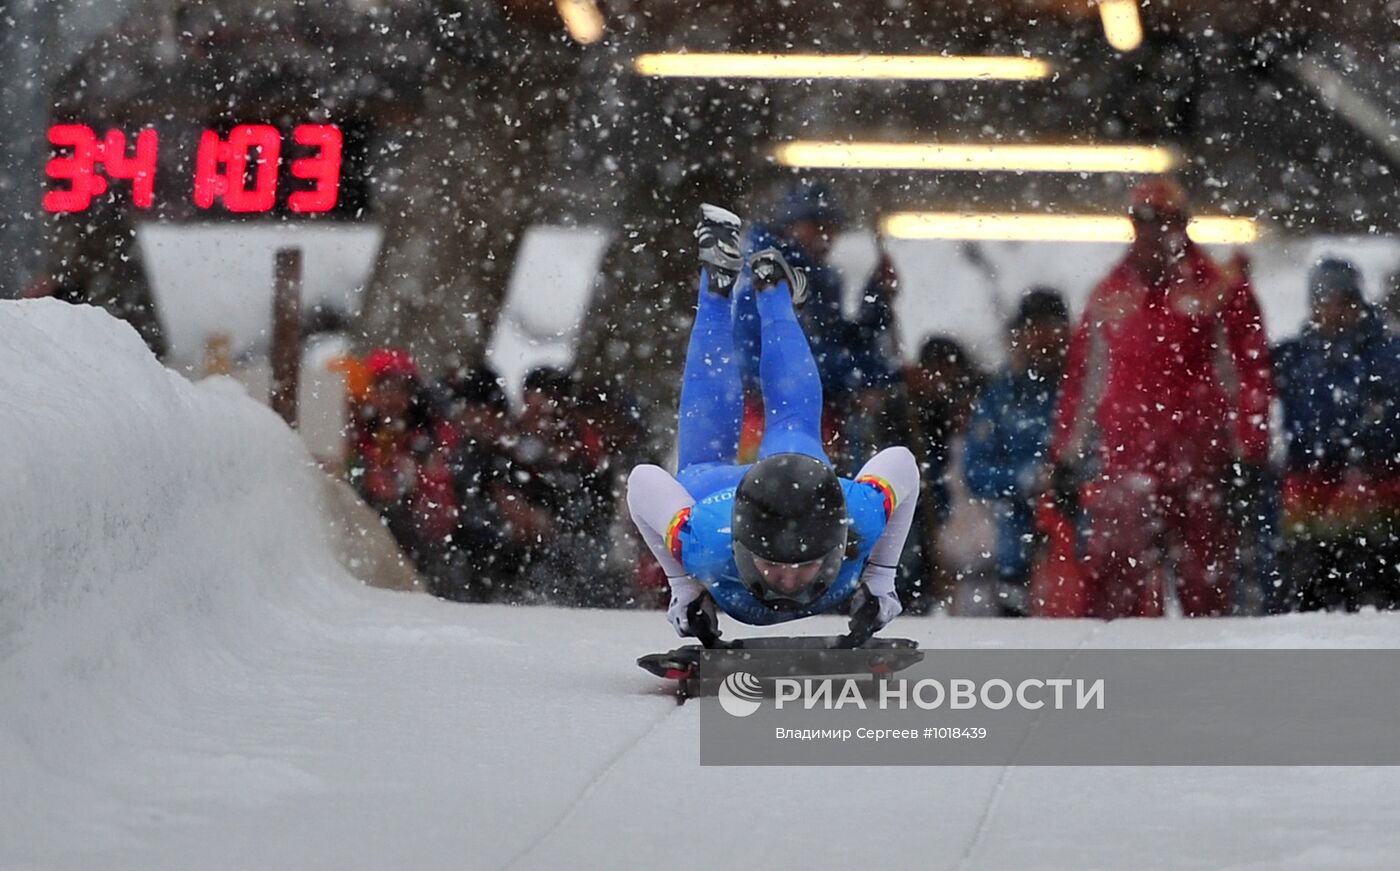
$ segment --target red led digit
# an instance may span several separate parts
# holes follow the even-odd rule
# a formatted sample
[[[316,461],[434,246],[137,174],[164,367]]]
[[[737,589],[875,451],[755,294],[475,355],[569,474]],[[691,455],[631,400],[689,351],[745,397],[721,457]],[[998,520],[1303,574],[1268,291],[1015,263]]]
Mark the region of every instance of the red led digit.
[[[115,129],[108,132],[103,143],[99,146],[100,160],[110,178],[132,181],[132,201],[138,208],[149,208],[153,205],[154,180],[156,171],[158,142],[156,130],[148,128],[137,134],[134,157],[128,157],[126,151],[126,138],[123,132]]]
[[[96,135],[89,126],[64,124],[51,126],[48,134],[49,142],[58,148],[69,147],[73,149],[72,155],[51,157],[46,166],[46,175],[52,180],[69,182],[68,190],[53,190],[46,192],[43,201],[44,209],[51,212],[77,212],[88,208],[94,196],[104,193],[108,186],[107,180],[94,172],[99,153]]]
[[[199,208],[208,209],[214,205],[215,200],[223,197],[228,189],[227,180],[219,166],[224,162],[224,143],[215,131],[205,130],[202,135],[196,158],[194,185],[194,201]]]
[[[320,150],[314,157],[301,158],[292,163],[291,172],[294,177],[316,182],[314,190],[294,192],[289,196],[288,205],[291,211],[300,213],[323,212],[333,209],[337,201],[340,181],[342,146],[342,133],[335,125],[307,125],[298,126],[294,131],[294,139],[298,144],[316,147]]]
[[[216,132],[207,130],[203,133],[196,159],[194,190],[195,204],[201,208],[211,208],[216,200],[222,198],[226,208],[233,212],[262,212],[271,210],[275,201],[281,142],[280,134],[275,127],[267,125],[239,125],[232,130],[227,141],[222,141]],[[257,154],[254,166],[252,187],[248,187],[249,156],[255,149]]]
[[[267,212],[273,207],[276,194],[281,143],[281,136],[277,128],[267,125],[239,125],[232,130],[226,146],[226,164],[225,175],[228,181],[228,188],[224,198],[225,207],[231,212]],[[250,152],[256,148],[258,154],[252,189],[247,187],[247,171]]]

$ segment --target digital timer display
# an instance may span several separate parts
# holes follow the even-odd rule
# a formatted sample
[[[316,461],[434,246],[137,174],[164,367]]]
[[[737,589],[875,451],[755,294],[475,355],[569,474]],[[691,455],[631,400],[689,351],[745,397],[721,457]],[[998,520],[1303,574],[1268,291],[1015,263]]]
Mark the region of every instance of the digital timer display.
[[[91,127],[79,124],[58,124],[49,129],[48,140],[57,151],[47,162],[46,174],[52,185],[43,198],[43,209],[56,213],[82,212],[117,181],[131,183],[131,203],[138,209],[153,208],[160,141],[155,128],[142,129],[130,144],[124,130],[110,129],[100,138]],[[236,213],[261,213],[273,210],[282,174],[284,144],[282,131],[272,125],[238,125],[225,136],[214,130],[203,131],[195,158],[191,191],[194,204],[201,209],[219,208]],[[294,213],[320,213],[332,210],[338,202],[341,182],[343,138],[340,128],[331,124],[303,124],[293,129],[285,150],[299,154],[289,157],[290,184],[296,187],[287,198],[287,208]]]

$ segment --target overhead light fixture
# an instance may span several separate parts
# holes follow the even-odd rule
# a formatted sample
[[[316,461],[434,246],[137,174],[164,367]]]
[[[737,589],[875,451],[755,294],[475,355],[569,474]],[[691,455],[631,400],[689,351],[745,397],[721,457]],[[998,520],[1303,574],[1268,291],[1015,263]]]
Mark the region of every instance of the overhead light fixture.
[[[1158,174],[1168,172],[1180,161],[1177,153],[1170,147],[1139,145],[944,144],[794,141],[774,146],[773,157],[782,166],[836,169],[875,169],[1058,172],[1129,173]]]
[[[1000,240],[1127,243],[1134,239],[1131,221],[1125,216],[1101,215],[1062,215],[1006,213],[898,212],[885,215],[880,222],[881,233],[893,238],[910,239]],[[1192,218],[1188,227],[1189,236],[1198,244],[1249,244],[1260,237],[1259,225],[1253,219],[1218,216]]]
[[[811,79],[999,80],[1038,80],[1053,75],[1053,65],[1043,60],[1013,56],[978,56],[706,53],[674,52],[642,54],[634,60],[634,71],[640,75],[665,77]]]
[[[1137,0],[1097,0],[1106,39],[1114,49],[1125,53],[1133,51],[1139,47],[1143,40],[1143,30]]]
[[[1237,245],[1250,244],[1259,240],[1261,232],[1258,222],[1251,219],[1219,216],[1193,217],[1188,226],[1188,233],[1193,240],[1200,244],[1230,244]]]
[[[580,44],[586,45],[594,43],[602,38],[605,28],[604,18],[594,0],[556,0],[557,10],[571,38]]]

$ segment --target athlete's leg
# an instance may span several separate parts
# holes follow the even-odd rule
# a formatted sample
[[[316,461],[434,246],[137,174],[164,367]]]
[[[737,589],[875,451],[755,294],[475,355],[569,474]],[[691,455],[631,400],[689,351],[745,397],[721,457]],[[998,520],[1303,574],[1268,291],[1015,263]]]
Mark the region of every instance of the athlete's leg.
[[[734,305],[733,312],[735,336],[735,351],[738,359],[744,399],[744,407],[738,458],[740,463],[752,463],[756,458],[764,431],[762,393],[759,365],[761,357],[761,327],[751,272],[746,264],[739,276],[733,293]],[[750,233],[745,249],[746,256],[752,253],[757,240],[767,238],[756,231]]]
[[[688,344],[681,390],[678,427],[678,470],[704,463],[735,463],[742,415],[742,391],[735,351],[729,298],[709,290],[709,270],[700,270],[698,309]]]
[[[761,326],[755,291],[750,271],[746,265],[737,280],[732,294],[733,302],[734,346],[738,361],[742,386],[746,393],[758,394],[761,390],[759,363],[761,357]]]
[[[760,373],[765,410],[765,432],[759,451],[759,458],[786,452],[806,454],[830,464],[821,439],[821,419],[823,404],[821,381],[808,341],[796,317],[786,280],[773,287],[756,291],[762,334]]]

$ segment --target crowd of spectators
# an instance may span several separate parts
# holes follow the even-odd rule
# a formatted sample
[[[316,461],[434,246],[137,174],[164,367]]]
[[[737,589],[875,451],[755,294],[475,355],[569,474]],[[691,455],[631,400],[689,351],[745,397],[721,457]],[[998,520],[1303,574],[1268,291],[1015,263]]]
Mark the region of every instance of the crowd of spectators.
[[[921,466],[923,492],[900,569],[899,592],[911,613],[954,602],[965,571],[948,556],[952,514],[970,499],[990,520],[981,612],[1010,616],[1159,616],[1175,604],[1187,616],[1400,606],[1400,338],[1395,335],[1400,292],[1394,279],[1379,305],[1366,302],[1359,270],[1346,260],[1324,258],[1308,276],[1309,319],[1299,335],[1270,346],[1243,256],[1217,263],[1186,234],[1190,205],[1174,183],[1154,179],[1137,188],[1129,212],[1137,233],[1122,259],[1093,290],[1076,323],[1058,289],[1028,288],[1005,325],[1005,363],[985,373],[967,349],[948,336],[928,336],[907,365],[894,337],[899,277],[884,250],[852,316],[844,311],[842,280],[827,258],[844,216],[824,188],[794,191],[775,220],[752,230],[750,246],[777,245],[809,278],[812,299],[801,314],[824,382],[828,450],[839,470],[849,471],[886,444],[909,445]],[[616,510],[621,476],[642,457],[648,421],[619,393],[552,367],[531,371],[514,410],[496,373],[485,367],[459,370],[430,382],[405,352],[382,348],[368,355],[351,398],[350,478],[419,567],[433,592],[451,599],[615,606],[664,600],[665,581],[644,548],[616,547],[633,535]],[[742,457],[762,436],[756,369],[749,372]],[[736,339],[756,363],[757,322],[744,320],[742,301]]]
[[[615,565],[610,538],[620,477],[636,460],[642,442],[639,411],[615,392],[589,384],[556,368],[539,368],[526,375],[520,409],[512,410],[499,375],[487,366],[456,370],[437,380],[428,380],[405,351],[385,347],[367,354],[349,392],[348,477],[365,501],[377,510],[405,553],[415,562],[431,593],[452,600],[604,606],[620,606],[635,598],[629,568]]]
[[[1366,301],[1360,271],[1349,261],[1328,257],[1315,265],[1307,280],[1310,316],[1299,335],[1270,346],[1243,256],[1217,264],[1187,236],[1188,204],[1176,185],[1156,180],[1138,188],[1131,209],[1136,241],[1091,296],[1073,329],[1061,296],[1046,287],[1028,291],[1008,326],[1007,365],[981,389],[967,425],[950,432],[964,444],[960,473],[969,491],[991,510],[997,526],[992,557],[994,614],[1103,617],[1160,616],[1174,599],[1185,616],[1400,607],[1400,342],[1386,312],[1397,302],[1394,282],[1380,307]],[[904,376],[912,398],[940,361],[960,359],[947,340],[936,339]],[[950,475],[937,450],[925,451],[925,500],[937,513]],[[960,401],[967,391],[944,388],[944,401]],[[910,426],[903,437],[918,442],[919,430]]]

